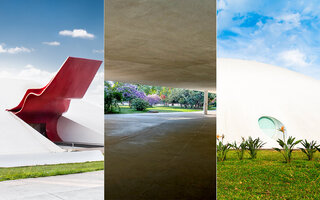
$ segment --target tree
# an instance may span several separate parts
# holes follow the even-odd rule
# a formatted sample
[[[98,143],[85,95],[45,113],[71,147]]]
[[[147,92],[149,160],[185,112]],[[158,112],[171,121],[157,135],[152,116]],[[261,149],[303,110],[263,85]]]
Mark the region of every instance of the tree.
[[[149,106],[152,106],[160,102],[161,101],[160,97],[156,94],[151,94],[153,95],[149,95],[146,97],[146,101],[151,105]]]
[[[156,94],[160,91],[158,91],[158,87],[154,86],[144,85],[140,84],[136,84],[137,88],[137,90],[138,90],[145,93],[145,95],[151,95]]]
[[[104,113],[112,113],[116,112],[116,110],[120,111],[119,103],[121,103],[123,98],[121,93],[117,91],[117,85],[113,85],[109,82],[105,81],[104,85],[104,105],[105,103],[104,109]]]
[[[159,102],[159,98],[162,103],[166,106],[168,106],[168,104],[172,104],[173,107],[175,103],[179,103],[181,107],[188,108],[192,108],[199,109],[203,107],[204,96],[204,92],[184,89],[178,88],[172,88],[156,86],[151,86],[139,84],[131,84],[115,82],[114,85],[116,85],[117,91],[121,93],[123,97],[123,101],[128,101],[131,108],[131,103],[133,99],[138,98],[148,101],[151,106]],[[208,105],[216,107],[216,94],[208,93]]]
[[[167,98],[168,98],[168,103],[171,103],[172,105],[172,107],[175,103],[179,103],[179,99],[180,100],[184,89],[177,88],[173,88]],[[182,108],[182,105],[181,106]]]
[[[216,94],[212,93],[208,93],[208,105],[215,107],[217,106],[216,103]]]
[[[203,106],[204,97],[204,93],[199,91],[195,91],[189,90],[188,92],[187,101],[191,109],[194,108],[199,108]]]
[[[161,87],[159,93],[159,95],[161,99],[165,106],[167,106],[169,100],[168,97],[171,93],[171,88],[163,87]]]
[[[136,85],[128,84],[127,83],[123,84],[116,82],[117,85],[118,83],[117,91],[121,93],[124,101],[128,101],[129,102],[129,106],[131,106],[131,101],[134,99],[138,98],[143,99],[145,100],[146,96],[144,92],[140,91],[137,90],[137,86]]]
[[[178,102],[179,102],[180,106],[183,107],[183,105],[186,109],[188,104],[185,98],[183,97],[181,97]]]

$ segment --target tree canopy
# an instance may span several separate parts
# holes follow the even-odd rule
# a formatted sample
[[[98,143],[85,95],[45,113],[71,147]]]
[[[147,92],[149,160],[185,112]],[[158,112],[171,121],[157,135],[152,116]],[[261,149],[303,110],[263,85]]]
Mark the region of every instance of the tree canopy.
[[[153,106],[161,103],[167,106],[170,104],[179,104],[181,107],[195,109],[203,107],[204,97],[204,92],[184,89],[178,88],[172,88],[156,86],[151,86],[139,84],[132,84],[116,82],[105,82],[105,99],[106,109],[112,112],[112,109],[121,109],[115,105],[124,102],[128,102],[131,107],[131,102],[135,99],[141,99],[149,104],[149,106]],[[208,101],[209,105],[216,106],[216,94],[210,93],[208,95]]]

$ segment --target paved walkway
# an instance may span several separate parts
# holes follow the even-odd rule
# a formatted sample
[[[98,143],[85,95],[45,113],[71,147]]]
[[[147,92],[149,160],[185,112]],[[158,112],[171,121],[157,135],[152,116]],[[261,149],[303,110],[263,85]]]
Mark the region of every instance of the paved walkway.
[[[10,181],[6,181],[0,182],[0,200],[104,200],[104,171],[96,171],[95,172],[91,172],[76,174],[57,176],[34,178],[16,180]]]
[[[106,170],[105,174],[106,194],[107,199],[175,199],[215,199],[215,125],[215,112],[211,112],[206,116],[200,113],[161,113],[139,114],[105,115],[105,131],[106,135],[105,140],[105,156]]]

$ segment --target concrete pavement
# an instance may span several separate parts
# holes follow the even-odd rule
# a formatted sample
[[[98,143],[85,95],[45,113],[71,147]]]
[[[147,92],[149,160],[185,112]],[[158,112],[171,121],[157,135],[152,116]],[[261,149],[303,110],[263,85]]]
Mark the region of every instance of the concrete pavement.
[[[57,176],[23,179],[10,181],[6,181],[0,182],[0,199],[3,200],[104,200],[104,171],[94,171],[96,172],[91,172],[58,176]]]
[[[216,139],[215,134],[215,112],[210,111],[208,116],[204,116],[201,112],[193,113],[161,113],[139,114],[105,115],[105,131],[106,135],[105,140],[105,162],[106,168],[105,177],[106,199],[215,199],[215,143]]]

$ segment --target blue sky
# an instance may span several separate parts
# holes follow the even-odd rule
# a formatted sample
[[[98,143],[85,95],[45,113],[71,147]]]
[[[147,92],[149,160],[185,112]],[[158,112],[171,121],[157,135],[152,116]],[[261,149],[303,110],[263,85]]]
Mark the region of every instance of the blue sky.
[[[218,58],[234,58],[252,60],[287,68],[320,80],[320,2],[315,0],[301,1],[293,0],[289,1],[285,0],[217,0],[217,50]]]
[[[104,34],[104,5],[103,0],[0,0],[0,77],[7,76],[14,76],[19,78],[34,79],[42,82],[42,80],[47,81],[60,67],[68,56],[81,57],[85,58],[103,60]],[[103,67],[101,66],[99,72],[99,76],[103,77]],[[100,92],[103,93],[103,88]],[[96,88],[91,90],[98,90]]]

